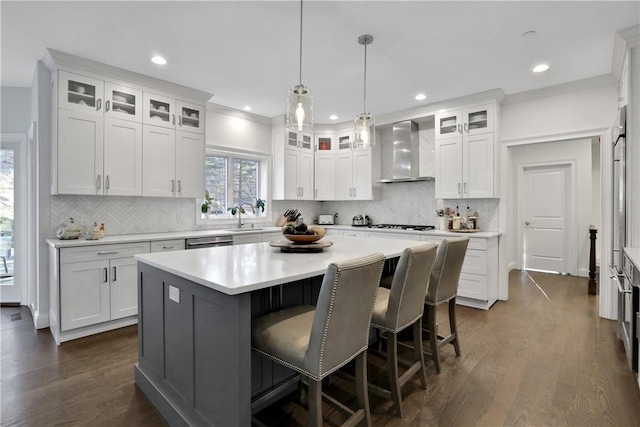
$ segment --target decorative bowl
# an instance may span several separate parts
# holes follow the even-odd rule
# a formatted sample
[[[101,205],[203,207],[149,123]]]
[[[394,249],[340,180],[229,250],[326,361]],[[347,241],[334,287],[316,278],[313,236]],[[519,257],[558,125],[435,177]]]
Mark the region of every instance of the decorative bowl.
[[[322,239],[323,235],[318,235],[290,234],[282,234],[286,239],[294,243],[299,244],[307,244],[315,242]]]

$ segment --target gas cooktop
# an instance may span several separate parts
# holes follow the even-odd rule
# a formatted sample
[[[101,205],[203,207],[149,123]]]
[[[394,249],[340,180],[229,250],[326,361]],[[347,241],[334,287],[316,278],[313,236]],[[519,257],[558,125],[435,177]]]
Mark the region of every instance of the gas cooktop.
[[[376,224],[370,226],[370,228],[387,229],[411,230],[419,231],[430,230],[435,229],[435,226],[429,225],[413,225],[391,224]]]

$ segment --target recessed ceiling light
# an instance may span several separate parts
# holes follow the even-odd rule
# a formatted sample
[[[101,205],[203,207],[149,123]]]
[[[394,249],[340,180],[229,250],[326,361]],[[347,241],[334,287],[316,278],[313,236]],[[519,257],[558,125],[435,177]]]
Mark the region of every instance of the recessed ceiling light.
[[[337,120],[338,118],[338,116],[336,115],[333,115],[329,116],[329,119],[332,120]]]
[[[246,111],[250,111],[252,110],[251,106],[248,105],[244,107],[245,112]]]
[[[540,64],[536,66],[535,66],[532,71],[537,73],[546,71],[549,69],[549,65],[545,64]]]
[[[163,65],[167,64],[167,62],[165,58],[161,56],[155,56],[151,58],[151,60],[152,62],[159,65]]]
[[[426,95],[421,93],[422,94],[417,94],[415,97],[416,100],[423,100],[427,98]]]

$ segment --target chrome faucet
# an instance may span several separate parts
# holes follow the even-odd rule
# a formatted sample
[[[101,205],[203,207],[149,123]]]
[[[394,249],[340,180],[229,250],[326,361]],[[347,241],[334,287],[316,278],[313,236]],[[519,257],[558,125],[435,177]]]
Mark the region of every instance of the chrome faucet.
[[[250,203],[247,202],[239,204],[236,208],[238,213],[238,229],[241,229],[243,225],[241,217],[241,215],[243,211],[243,206],[245,206],[245,205],[250,207],[254,215],[255,215],[255,209],[253,205]],[[251,225],[253,229],[253,224],[251,224]]]

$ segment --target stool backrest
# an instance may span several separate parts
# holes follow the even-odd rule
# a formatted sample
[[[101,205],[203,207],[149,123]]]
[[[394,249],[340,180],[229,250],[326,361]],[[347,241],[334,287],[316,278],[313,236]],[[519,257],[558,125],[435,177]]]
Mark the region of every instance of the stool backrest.
[[[316,378],[320,379],[341,367],[367,348],[372,311],[384,264],[384,256],[379,253],[343,262],[330,264],[325,274],[319,295],[308,347],[304,362],[305,368]]]
[[[469,240],[468,236],[457,238],[446,239],[440,244],[436,258],[431,271],[430,285],[427,291],[425,302],[429,304],[437,304],[454,298],[457,294],[458,284]]]
[[[400,258],[393,277],[386,316],[386,324],[394,329],[399,330],[415,322],[423,313],[424,299],[429,283],[431,270],[436,256],[437,244],[433,243],[429,243],[405,249]]]

